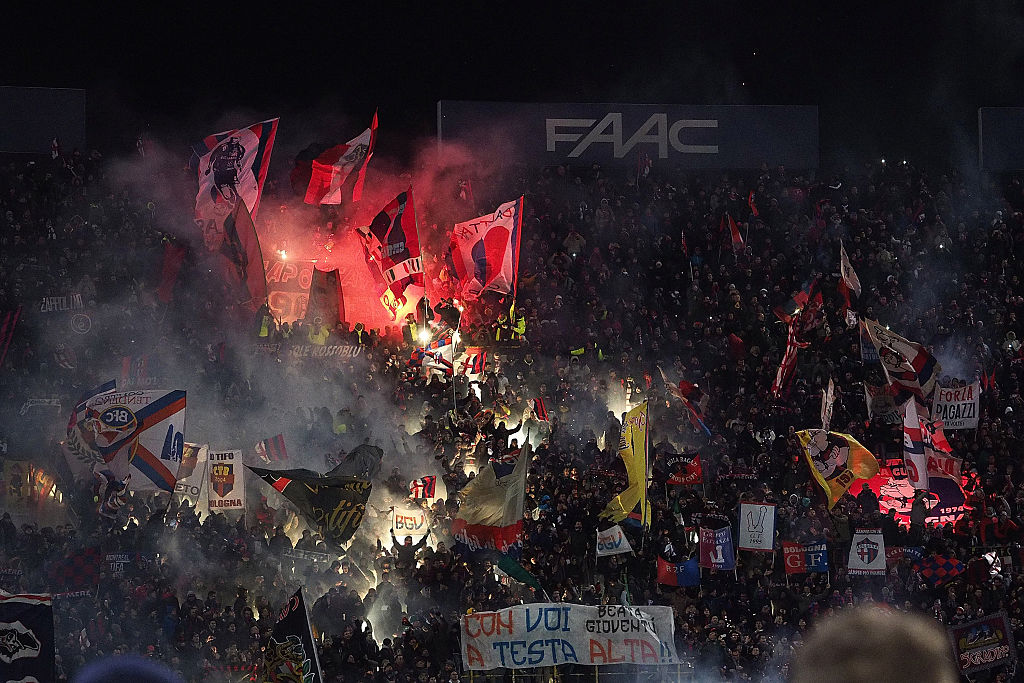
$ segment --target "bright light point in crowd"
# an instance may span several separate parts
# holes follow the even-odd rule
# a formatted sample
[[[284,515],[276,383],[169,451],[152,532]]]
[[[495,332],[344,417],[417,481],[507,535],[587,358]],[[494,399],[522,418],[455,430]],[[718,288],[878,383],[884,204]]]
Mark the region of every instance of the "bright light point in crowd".
[[[282,260],[287,260],[287,254],[286,250],[279,250],[279,254]]]
[[[457,330],[453,335],[453,341],[456,345],[457,344],[461,342],[461,335]]]
[[[907,163],[907,160],[903,160],[902,163],[904,165],[908,164]]]
[[[881,164],[885,164],[886,162],[887,161],[883,158],[880,160]]]
[[[419,331],[418,336],[419,340],[423,343],[428,342],[430,338],[430,334],[427,329],[423,329]]]

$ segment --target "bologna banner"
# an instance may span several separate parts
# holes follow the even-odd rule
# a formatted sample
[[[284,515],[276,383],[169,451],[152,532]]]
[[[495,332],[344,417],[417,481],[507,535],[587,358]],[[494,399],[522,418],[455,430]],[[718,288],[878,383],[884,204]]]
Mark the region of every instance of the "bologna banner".
[[[819,160],[818,109],[814,106],[768,106],[487,102],[441,100],[437,108],[439,146],[456,143],[487,152],[487,158],[499,158],[509,163],[588,165],[595,162],[611,166],[635,166],[642,152],[647,154],[656,173],[659,166],[689,169],[760,168],[762,164],[800,168],[816,168]],[[516,142],[501,149],[494,149],[495,138]]]
[[[517,669],[572,664],[595,666],[614,664],[675,665],[678,661],[674,645],[673,608],[665,606],[630,607],[616,605],[594,606],[560,603],[535,603],[516,606],[494,612],[478,612],[462,617],[461,644],[463,663],[467,669],[482,670],[501,668]]]
[[[934,395],[933,408],[934,419],[943,421],[944,430],[969,429],[978,428],[980,408],[980,395],[981,391],[980,380],[965,386],[948,388],[936,387]]]

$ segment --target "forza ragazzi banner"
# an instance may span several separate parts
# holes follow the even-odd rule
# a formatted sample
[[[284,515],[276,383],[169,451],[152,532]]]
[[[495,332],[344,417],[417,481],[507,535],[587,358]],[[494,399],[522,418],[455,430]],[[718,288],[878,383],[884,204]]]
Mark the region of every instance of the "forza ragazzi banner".
[[[709,106],[695,105],[483,102],[442,100],[438,102],[438,137],[441,145],[452,141],[492,151],[496,131],[504,139],[517,141],[496,155],[510,163],[521,162],[545,165],[565,163],[636,167],[642,151],[651,160],[655,173],[660,165],[693,169],[760,168],[762,164],[814,169],[818,164],[818,109],[813,106]]]

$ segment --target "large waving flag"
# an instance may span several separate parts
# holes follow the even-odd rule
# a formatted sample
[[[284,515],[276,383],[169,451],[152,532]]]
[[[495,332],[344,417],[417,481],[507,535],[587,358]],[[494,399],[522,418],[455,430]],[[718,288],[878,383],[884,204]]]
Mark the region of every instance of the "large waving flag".
[[[243,199],[254,218],[257,214],[277,131],[279,119],[275,118],[242,128],[210,135],[192,145],[193,155],[189,165],[198,174],[199,188],[196,204],[198,214],[200,206],[209,203],[225,203],[233,207],[237,198]]]
[[[322,683],[324,681],[318,657],[317,642],[314,638],[302,591],[301,585],[280,612],[269,640],[264,648],[264,680],[274,682]]]
[[[372,482],[356,477],[334,474],[337,468],[326,475],[303,469],[273,470],[246,466],[254,473],[293,503],[310,525],[330,544],[339,546],[349,540],[363,520],[366,504],[372,489]]]
[[[71,418],[63,447],[70,468],[77,479],[87,479],[106,472],[116,481],[125,481],[130,475],[133,490],[173,492],[184,449],[184,436],[186,395],[184,391],[159,390],[118,392],[113,390],[113,382],[109,382],[88,395],[77,404]]]
[[[490,549],[518,557],[522,547],[523,535],[523,512],[528,464],[531,457],[531,449],[528,443],[523,448],[511,471],[503,476],[499,476],[493,463],[486,463],[474,478],[457,494],[460,504],[458,513],[452,527],[452,534],[460,548],[470,551]]]
[[[378,292],[382,304],[391,316],[392,320],[404,318],[407,313],[412,312],[424,293],[424,277],[420,252],[412,187],[390,202],[378,213],[369,226],[359,228],[365,255],[371,271],[375,276],[379,275]]]
[[[649,469],[648,456],[648,402],[644,401],[627,413],[620,434],[619,454],[625,465],[628,477],[628,488],[613,498],[599,516],[617,523],[624,521],[628,524],[646,527],[650,526],[651,516],[650,504],[647,499],[647,489]]]
[[[500,205],[495,212],[454,226],[446,259],[448,274],[459,283],[462,298],[474,299],[484,291],[514,294],[516,289],[524,202],[524,196]]]
[[[910,341],[891,331],[876,321],[865,319],[862,322],[870,340],[877,351],[888,382],[912,393],[917,397],[925,400],[931,395],[942,369],[937,360],[919,343]]]
[[[687,410],[688,419],[696,432],[703,431],[708,437],[712,436],[712,432],[707,426],[704,420],[704,411],[710,398],[697,385],[682,379],[677,385],[670,383],[659,365],[659,370],[668,392],[681,401]]]
[[[312,145],[303,150],[296,159],[290,179],[294,190],[304,196],[304,203],[314,205],[336,205],[352,201],[359,201],[365,181],[366,169],[372,156],[376,138],[378,119],[375,113],[370,127],[348,142],[335,145]]]
[[[878,473],[879,465],[873,454],[850,435],[818,429],[798,431],[797,436],[804,449],[804,454],[815,480],[821,485],[827,497],[830,510],[857,479],[869,479]]]
[[[226,285],[232,293],[236,304],[257,311],[267,299],[267,283],[262,252],[254,224],[243,197],[231,202],[204,202],[196,206],[196,217],[203,233],[203,241],[208,256],[217,267]]]

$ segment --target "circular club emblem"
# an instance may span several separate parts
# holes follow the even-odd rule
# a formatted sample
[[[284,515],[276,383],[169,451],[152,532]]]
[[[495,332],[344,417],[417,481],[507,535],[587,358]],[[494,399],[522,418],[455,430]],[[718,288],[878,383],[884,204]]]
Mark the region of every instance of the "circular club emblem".
[[[80,334],[85,334],[89,332],[92,324],[91,319],[87,314],[82,313],[78,313],[72,316],[70,325],[73,332]]]
[[[100,413],[97,428],[97,444],[104,447],[118,443],[132,434],[137,426],[137,418],[129,408],[119,405],[114,405],[106,408]]]

